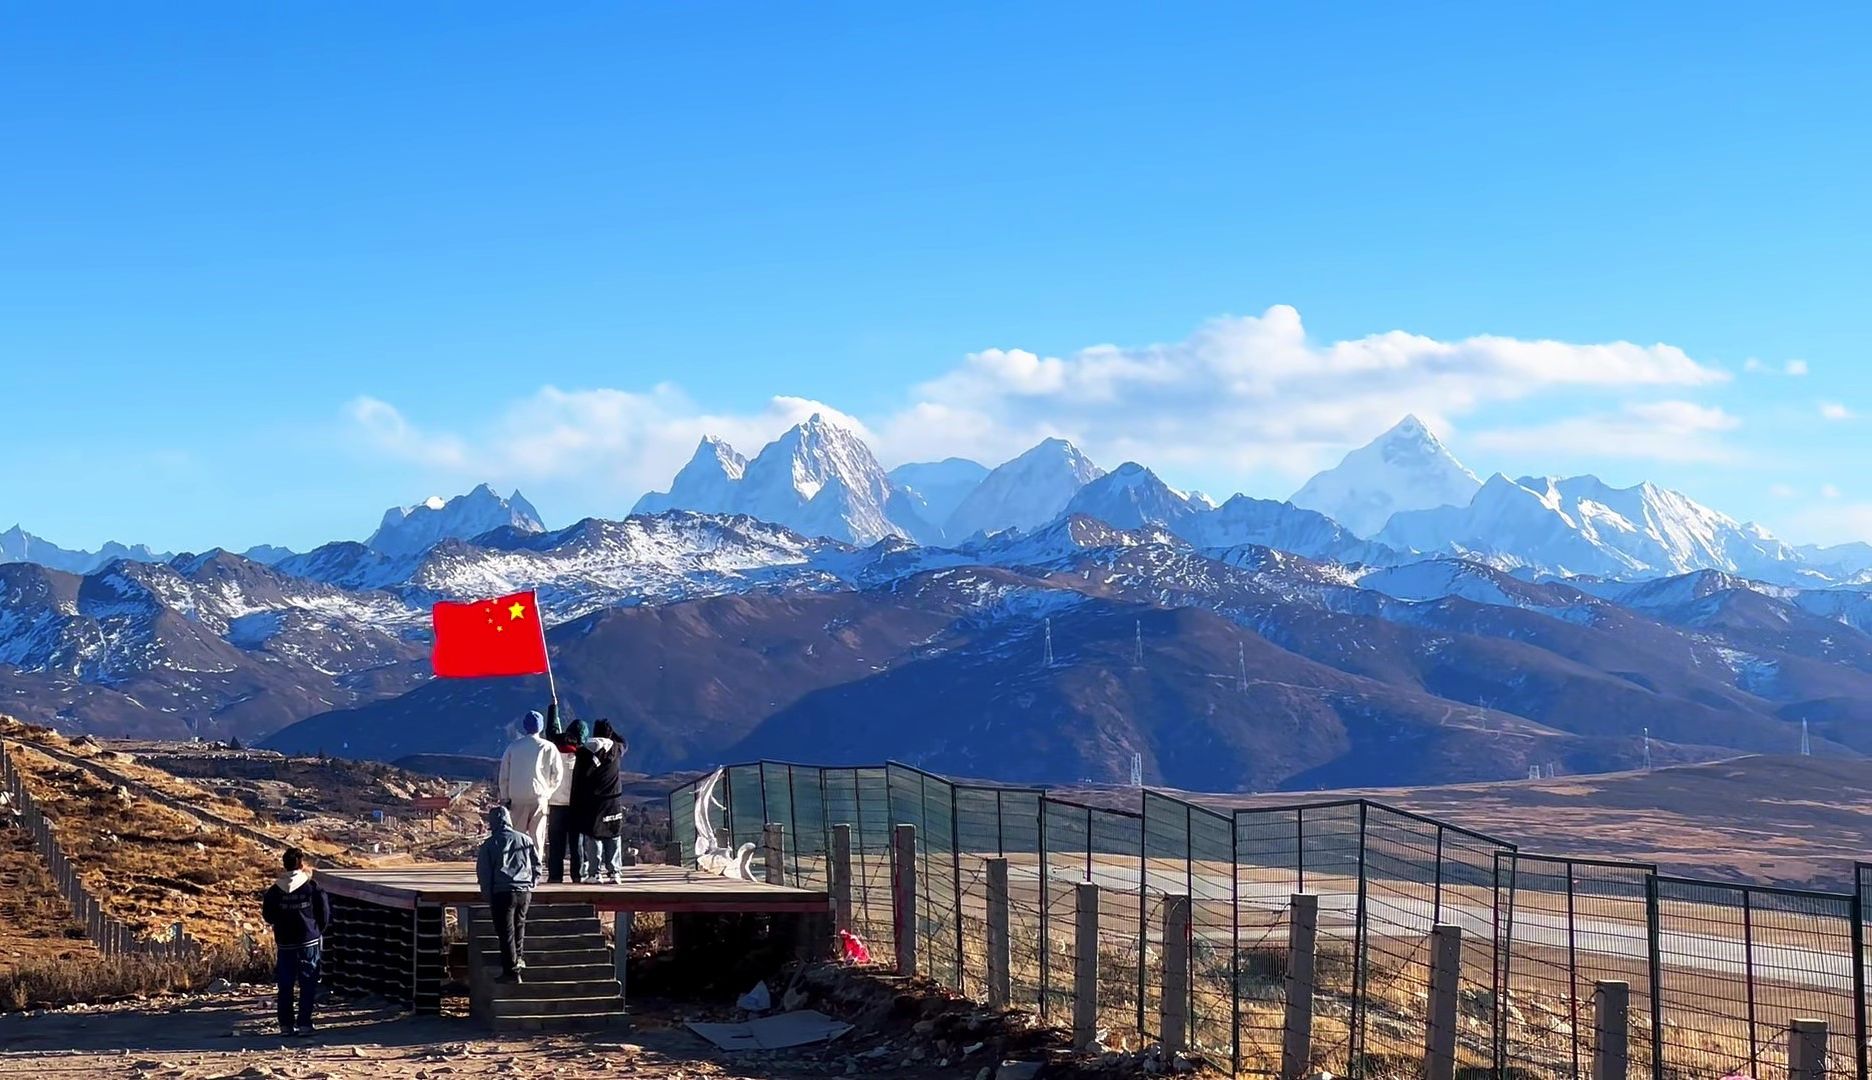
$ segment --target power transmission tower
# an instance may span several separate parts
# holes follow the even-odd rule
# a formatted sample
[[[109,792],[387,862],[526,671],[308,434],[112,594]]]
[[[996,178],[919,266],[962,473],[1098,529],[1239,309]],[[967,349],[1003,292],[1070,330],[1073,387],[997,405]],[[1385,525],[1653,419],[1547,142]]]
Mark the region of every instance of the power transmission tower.
[[[1245,661],[1245,643],[1238,642],[1238,692],[1247,693],[1248,683]]]
[[[1130,778],[1132,788],[1143,788],[1143,761],[1141,753],[1133,753],[1131,760]]]
[[[1643,728],[1643,767],[1644,771],[1648,772],[1652,770],[1651,750],[1651,746],[1649,738],[1648,727]]]
[[[1800,749],[1801,756],[1811,756],[1811,744],[1807,719],[1803,719]]]
[[[1048,617],[1044,623],[1044,643],[1043,666],[1049,668],[1053,666],[1055,661],[1051,628],[1051,621]]]
[[[1537,780],[1541,778],[1541,769],[1539,764],[1531,764],[1528,768],[1528,779],[1533,780]]]
[[[1136,621],[1135,627],[1134,667],[1143,667],[1143,649],[1141,631],[1141,619]]]

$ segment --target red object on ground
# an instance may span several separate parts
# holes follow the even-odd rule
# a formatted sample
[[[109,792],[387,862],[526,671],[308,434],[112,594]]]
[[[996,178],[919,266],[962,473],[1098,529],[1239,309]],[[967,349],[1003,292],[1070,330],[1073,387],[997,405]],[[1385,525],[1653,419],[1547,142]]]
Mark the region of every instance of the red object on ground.
[[[854,933],[848,930],[840,930],[838,934],[842,957],[846,962],[856,965],[871,964],[871,955],[865,943]]]
[[[432,611],[435,638],[433,669],[437,677],[490,677],[546,674],[549,667],[535,594],[529,591],[470,603],[439,602]]]

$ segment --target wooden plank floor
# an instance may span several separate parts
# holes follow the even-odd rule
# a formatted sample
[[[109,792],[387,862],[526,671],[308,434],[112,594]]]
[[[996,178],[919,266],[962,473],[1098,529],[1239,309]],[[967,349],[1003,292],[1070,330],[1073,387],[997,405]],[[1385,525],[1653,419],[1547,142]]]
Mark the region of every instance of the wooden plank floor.
[[[534,890],[533,904],[571,903],[590,904],[605,911],[734,913],[739,912],[823,912],[831,902],[826,891],[730,879],[680,867],[652,864],[624,868],[619,884],[540,883]],[[402,909],[435,904],[481,904],[474,863],[461,862],[422,864],[383,868],[318,870],[316,879],[331,894]]]

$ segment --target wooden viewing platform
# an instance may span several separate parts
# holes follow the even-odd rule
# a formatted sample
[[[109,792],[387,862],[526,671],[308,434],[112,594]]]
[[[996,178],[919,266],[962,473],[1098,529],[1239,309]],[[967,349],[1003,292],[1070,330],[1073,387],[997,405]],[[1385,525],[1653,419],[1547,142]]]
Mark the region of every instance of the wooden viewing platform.
[[[535,905],[588,904],[601,911],[619,912],[819,914],[829,911],[830,895],[825,891],[727,878],[684,867],[661,864],[625,866],[619,883],[540,883],[533,891]],[[319,870],[316,879],[330,895],[405,910],[427,907],[483,904],[473,862],[419,864],[385,868]]]
[[[465,928],[483,904],[473,863],[457,862],[373,868],[320,870],[316,878],[332,899],[334,921],[325,934],[327,981],[336,990],[379,994],[422,1013],[439,1013],[447,965],[445,909],[458,908]],[[651,864],[624,867],[619,883],[542,883],[533,890],[533,909],[541,915],[540,933],[529,934],[528,949],[587,954],[581,963],[614,967],[616,993],[623,991],[627,950],[617,949],[609,958],[597,930],[596,912],[616,912],[621,933],[627,936],[630,917],[639,912],[667,913],[679,919],[745,914],[788,916],[801,947],[819,953],[830,948],[832,898],[827,891],[721,877],[681,866]],[[532,1023],[546,1018],[503,1014],[510,1002],[477,1002],[496,1019]],[[578,943],[550,941],[552,925],[583,936]]]

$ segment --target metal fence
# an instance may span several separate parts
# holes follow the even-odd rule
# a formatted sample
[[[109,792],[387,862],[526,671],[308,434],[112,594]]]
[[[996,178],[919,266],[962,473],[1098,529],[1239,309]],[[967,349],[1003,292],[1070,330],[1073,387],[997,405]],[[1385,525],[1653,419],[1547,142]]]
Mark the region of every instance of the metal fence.
[[[1667,877],[1648,864],[1533,854],[1486,835],[1362,798],[1225,811],[1145,788],[1127,809],[1051,797],[1042,789],[956,782],[906,765],[833,769],[765,761],[728,767],[703,818],[735,843],[761,843],[766,823],[784,826],[783,872],[788,883],[825,888],[832,826],[852,828],[854,923],[879,959],[890,955],[892,830],[898,823],[916,826],[918,971],[974,997],[986,994],[987,859],[1005,858],[1009,870],[1010,980],[1014,1002],[1062,1025],[1076,1014],[1080,903],[1097,903],[1095,1016],[1105,1046],[1137,1048],[1157,1040],[1164,1001],[1164,898],[1189,897],[1188,1046],[1207,1059],[1245,1075],[1279,1075],[1293,894],[1318,897],[1310,1067],[1352,1077],[1422,1076],[1433,926],[1457,926],[1462,935],[1455,1045],[1458,1075],[1544,1079],[1590,1075],[1595,985],[1611,979],[1629,984],[1629,1047],[1634,1069],[1680,1079],[1780,1074],[1791,1019],[1822,1018],[1833,1033],[1825,1075],[1868,1079],[1864,1045],[1868,1013],[1864,919],[1872,907],[1872,864],[1859,864],[1850,895]],[[693,851],[697,782],[670,794],[676,838]]]

